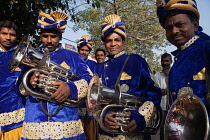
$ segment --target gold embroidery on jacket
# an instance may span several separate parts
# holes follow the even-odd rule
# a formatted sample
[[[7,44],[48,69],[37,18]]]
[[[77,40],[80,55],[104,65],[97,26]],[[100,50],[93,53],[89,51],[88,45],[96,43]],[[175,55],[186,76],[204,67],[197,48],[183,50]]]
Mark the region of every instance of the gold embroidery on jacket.
[[[70,69],[70,65],[69,67],[65,62],[63,62],[59,65],[67,69]]]
[[[78,94],[78,98],[82,98],[87,96],[88,86],[88,84],[86,80],[82,79],[81,80],[75,81],[74,84],[76,85]]]
[[[21,70],[18,66],[17,69],[16,67],[14,71],[21,71]]]
[[[24,138],[33,139],[44,139],[48,138],[55,139],[68,138],[76,136],[80,134],[84,133],[82,125],[81,120],[79,120],[77,121],[59,122],[50,122],[32,123],[28,123],[24,122],[23,125],[22,137]]]
[[[121,80],[127,80],[132,79],[132,77],[126,73],[124,72],[123,71],[120,79]]]
[[[13,111],[14,112],[1,113],[0,116],[0,126],[2,126],[9,125],[13,123],[18,123],[24,120],[25,108],[21,108],[21,109]]]
[[[206,68],[204,67],[199,73],[193,76],[193,80],[205,80],[206,78],[205,79],[205,74]]]

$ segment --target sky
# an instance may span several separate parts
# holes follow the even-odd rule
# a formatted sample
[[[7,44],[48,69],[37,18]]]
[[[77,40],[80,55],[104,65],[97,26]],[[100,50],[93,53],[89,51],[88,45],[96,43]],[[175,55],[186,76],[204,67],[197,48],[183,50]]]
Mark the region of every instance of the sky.
[[[197,4],[200,15],[200,25],[203,29],[203,30],[206,34],[210,35],[210,0],[196,0]],[[89,34],[86,31],[80,30],[76,32],[75,32],[70,28],[73,27],[73,23],[69,22],[64,34],[63,33],[63,37],[73,41],[75,42],[72,42],[64,39],[60,42],[70,44],[76,46],[77,46],[76,41],[84,35]],[[160,54],[164,52],[165,51],[170,53],[171,52],[177,49],[176,48],[175,46],[166,46],[168,47],[162,49],[164,50],[159,52],[157,50],[156,53],[159,54]]]

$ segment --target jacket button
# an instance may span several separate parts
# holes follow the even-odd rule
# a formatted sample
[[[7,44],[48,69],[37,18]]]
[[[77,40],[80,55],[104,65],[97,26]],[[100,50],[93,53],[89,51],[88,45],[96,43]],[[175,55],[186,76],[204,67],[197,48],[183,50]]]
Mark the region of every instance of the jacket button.
[[[176,92],[172,92],[172,95],[175,96],[176,94]]]

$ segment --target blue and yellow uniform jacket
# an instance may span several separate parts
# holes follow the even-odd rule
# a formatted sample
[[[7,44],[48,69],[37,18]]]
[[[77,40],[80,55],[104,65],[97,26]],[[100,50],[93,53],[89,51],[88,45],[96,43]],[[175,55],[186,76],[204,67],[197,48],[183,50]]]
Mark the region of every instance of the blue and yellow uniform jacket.
[[[205,74],[206,68],[206,55],[207,51],[206,47],[208,40],[201,38],[193,39],[194,37],[193,38],[186,42],[183,46],[185,45],[185,49],[181,50],[179,49],[171,53],[176,57],[174,57],[175,61],[170,71],[169,78],[169,88],[171,95],[171,103],[175,101],[177,98],[178,92],[181,88],[185,87],[189,87],[192,88],[194,94],[198,96],[203,102],[206,105],[206,80]],[[209,107],[205,106],[207,107],[208,110]],[[210,58],[207,58],[208,59],[210,60]],[[210,46],[207,47],[210,48]],[[191,42],[190,44],[188,43]]]
[[[37,101],[35,97],[29,96],[26,102],[26,110],[24,123],[23,128],[23,133],[22,140],[30,139],[49,140],[49,139],[72,140],[86,139],[83,129],[81,121],[78,115],[78,108],[74,107],[69,107],[64,105],[62,109],[56,114],[50,118],[46,115],[45,115],[40,106],[40,102]],[[78,53],[64,49],[59,46],[54,52],[50,53],[50,57],[51,61],[55,62],[61,66],[81,76],[81,79],[79,80],[67,82],[70,88],[71,94],[69,98],[72,99],[77,99],[82,97],[86,97],[87,92],[88,84],[91,78],[91,76],[87,69],[87,67],[82,57]],[[60,105],[52,102],[46,102],[42,104],[49,114],[53,114]]]
[[[15,51],[15,47],[5,52],[0,51],[0,121],[1,131],[4,132],[9,131],[16,128],[21,127],[24,119],[25,110],[24,106],[25,102],[25,97],[20,94],[19,87],[22,77],[25,71],[25,68],[21,67],[17,67],[13,72],[9,72],[9,68],[10,62]]]
[[[135,54],[131,54],[130,57],[127,62],[120,78],[120,85],[126,85],[127,89],[126,94],[131,94],[136,96],[141,97],[146,101],[152,101],[158,109],[160,103],[161,97],[160,89],[155,87],[154,86],[154,82],[152,79],[151,80],[149,67],[145,60],[140,56]],[[119,75],[122,67],[128,55],[123,51],[114,56],[114,58],[108,60],[104,63],[98,65],[97,69],[97,73],[99,77],[102,81],[102,84],[108,87],[113,89]],[[138,110],[133,110],[135,111],[131,111],[132,118],[134,119],[137,125],[138,130],[143,130],[145,126],[145,124],[144,117],[138,113]],[[116,135],[112,135],[104,132],[100,129],[100,133],[112,137],[116,137]],[[134,139],[138,139],[138,135],[137,137]]]

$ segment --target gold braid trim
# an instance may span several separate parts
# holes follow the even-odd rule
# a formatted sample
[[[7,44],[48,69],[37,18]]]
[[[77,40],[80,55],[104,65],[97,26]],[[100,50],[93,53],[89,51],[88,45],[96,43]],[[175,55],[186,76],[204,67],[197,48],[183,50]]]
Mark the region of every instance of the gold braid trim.
[[[9,125],[14,123],[18,123],[24,120],[25,108],[21,108],[21,109],[13,111],[14,112],[1,113],[0,116],[0,126],[2,126]]]
[[[78,93],[78,98],[82,98],[87,96],[88,86],[88,84],[86,80],[82,79],[80,80],[79,80],[73,83],[76,85]]]
[[[48,138],[55,139],[68,138],[76,136],[80,134],[84,133],[82,125],[81,120],[79,120],[77,121],[59,122],[50,122],[32,123],[28,123],[24,122],[23,125],[22,137],[24,138],[33,139],[44,139]]]
[[[147,126],[151,125],[149,124],[152,123],[155,113],[155,108],[154,103],[150,101],[145,101],[147,102],[143,102],[145,103],[140,107],[138,111],[140,115],[141,113],[142,117],[143,115],[146,123],[146,127]]]
[[[144,136],[139,134],[140,135],[131,135],[133,134],[129,135],[119,135],[116,137],[111,137],[106,135],[100,134],[99,135],[99,140],[143,140],[144,138]]]

